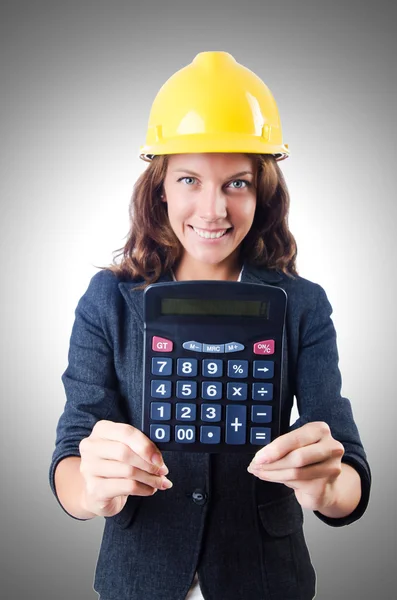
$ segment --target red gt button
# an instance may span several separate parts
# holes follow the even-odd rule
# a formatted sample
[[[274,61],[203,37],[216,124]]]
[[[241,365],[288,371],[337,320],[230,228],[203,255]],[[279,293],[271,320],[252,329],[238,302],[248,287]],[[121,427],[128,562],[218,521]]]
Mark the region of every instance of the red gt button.
[[[256,354],[267,355],[274,354],[274,350],[275,342],[274,340],[264,340],[258,342],[254,344],[253,348],[253,352]]]
[[[156,352],[172,352],[173,348],[173,343],[172,341],[165,338],[159,337],[157,336],[153,336],[152,341],[152,350]]]

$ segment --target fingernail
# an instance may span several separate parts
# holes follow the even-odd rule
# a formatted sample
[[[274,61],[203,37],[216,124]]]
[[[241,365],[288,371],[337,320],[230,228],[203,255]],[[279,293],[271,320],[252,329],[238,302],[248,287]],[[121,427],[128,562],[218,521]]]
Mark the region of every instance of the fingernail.
[[[170,480],[165,477],[163,477],[162,480],[162,488],[160,489],[170,489],[173,485],[173,484]]]
[[[170,472],[165,464],[163,466],[159,468],[158,474],[161,475],[166,475]]]
[[[160,467],[164,466],[164,463],[161,455],[157,453],[155,453],[152,457],[152,464],[156,465],[156,466]]]

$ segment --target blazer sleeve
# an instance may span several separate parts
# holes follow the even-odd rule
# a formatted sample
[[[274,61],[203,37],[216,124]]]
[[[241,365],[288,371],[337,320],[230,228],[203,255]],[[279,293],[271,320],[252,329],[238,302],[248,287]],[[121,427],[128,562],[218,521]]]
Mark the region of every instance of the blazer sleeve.
[[[314,510],[316,516],[324,522],[335,527],[347,525],[359,519],[366,510],[369,500],[371,484],[371,472],[353,415],[351,404],[348,399],[341,396],[342,379],[338,365],[339,359],[334,325],[331,318],[332,307],[323,288],[316,283],[317,299],[302,330],[301,334],[296,376],[296,395],[298,410],[300,417],[293,425],[291,429],[295,429],[309,422],[324,421],[329,425],[333,437],[343,444],[345,451],[342,461],[351,465],[358,473],[361,479],[362,496],[358,506],[350,515],[337,519],[327,517]]]
[[[91,280],[87,290],[78,303],[71,335],[68,357],[68,365],[62,376],[62,380],[66,395],[66,403],[57,425],[55,446],[49,472],[50,486],[61,507],[70,516],[75,517],[66,511],[60,502],[56,492],[54,477],[55,469],[61,460],[69,456],[80,456],[79,444],[82,439],[89,436],[96,422],[107,418],[119,397],[117,379],[114,366],[113,353],[110,336],[104,325],[103,309],[112,299],[107,286],[103,284],[107,275],[99,271]]]

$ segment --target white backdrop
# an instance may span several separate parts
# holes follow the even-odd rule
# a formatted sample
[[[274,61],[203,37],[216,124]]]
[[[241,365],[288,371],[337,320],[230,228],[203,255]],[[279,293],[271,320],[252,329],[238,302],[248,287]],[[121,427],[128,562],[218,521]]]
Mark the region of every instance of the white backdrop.
[[[337,330],[344,395],[349,398],[373,470],[374,484],[369,510],[362,520],[344,529],[330,529],[307,512],[306,534],[318,577],[318,600],[395,598],[396,500],[394,427],[397,418],[394,397],[396,315],[395,306],[395,230],[396,70],[395,13],[392,3],[382,0],[372,7],[359,2],[258,2],[213,2],[181,7],[182,3],[76,2],[5,3],[1,23],[2,138],[1,159],[1,408],[1,564],[3,586],[8,600],[25,598],[90,600],[97,598],[91,587],[103,524],[100,519],[84,523],[67,518],[49,491],[47,475],[55,438],[55,428],[65,400],[60,377],[66,366],[69,339],[76,305],[98,265],[110,264],[113,251],[123,245],[128,229],[128,205],[134,181],[146,166],[137,156],[144,137],[151,101],[164,80],[204,50],[226,50],[265,81],[277,100],[291,157],[281,164],[291,195],[290,227],[298,242],[298,270],[302,276],[323,285],[334,308],[333,318]]]

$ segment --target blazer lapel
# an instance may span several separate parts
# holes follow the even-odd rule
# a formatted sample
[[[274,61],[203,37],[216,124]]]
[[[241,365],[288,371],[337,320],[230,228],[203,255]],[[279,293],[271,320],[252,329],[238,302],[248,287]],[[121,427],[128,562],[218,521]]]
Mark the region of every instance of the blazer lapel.
[[[131,311],[136,315],[138,324],[143,333],[144,327],[144,318],[143,309],[144,289],[137,289],[145,282],[139,281],[141,282],[122,282],[118,284],[119,289]],[[165,275],[161,276],[158,282],[172,281],[171,275]]]
[[[282,282],[284,278],[283,274],[279,271],[273,269],[269,269],[264,267],[257,267],[249,265],[244,265],[243,271],[242,273],[241,282],[251,283],[276,285],[278,283]]]

